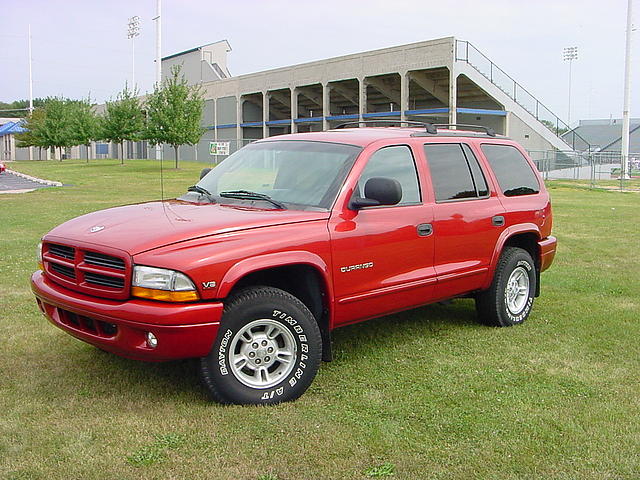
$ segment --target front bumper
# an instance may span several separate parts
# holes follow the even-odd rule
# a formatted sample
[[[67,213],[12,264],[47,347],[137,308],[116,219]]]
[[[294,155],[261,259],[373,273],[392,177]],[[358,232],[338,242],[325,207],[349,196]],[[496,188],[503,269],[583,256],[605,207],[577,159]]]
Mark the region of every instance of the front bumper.
[[[31,276],[31,287],[36,296],[39,308],[51,323],[77,338],[105,350],[121,356],[138,360],[161,361],[206,356],[209,352],[217,334],[224,305],[218,302],[179,304],[133,299],[121,301],[97,298],[72,291],[48,280],[39,269]],[[152,332],[158,340],[157,348],[148,347],[146,340],[146,332]]]
[[[552,263],[556,253],[557,244],[557,240],[555,236],[550,236],[538,242],[540,254],[540,272],[544,271],[549,268]]]

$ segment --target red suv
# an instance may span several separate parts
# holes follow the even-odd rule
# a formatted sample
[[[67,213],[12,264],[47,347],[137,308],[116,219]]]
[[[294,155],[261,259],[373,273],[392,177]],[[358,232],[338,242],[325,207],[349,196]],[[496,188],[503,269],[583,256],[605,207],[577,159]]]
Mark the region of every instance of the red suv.
[[[322,360],[331,360],[331,330],[341,326],[455,297],[475,297],[479,320],[490,326],[511,326],[525,321],[540,290],[540,273],[550,266],[556,251],[549,196],[534,166],[521,146],[486,129],[478,132],[428,124],[407,127],[353,128],[270,137],[245,146],[209,172],[180,198],[112,208],[75,218],[53,229],[41,241],[40,268],[30,279],[40,309],[53,324],[81,340],[124,357],[154,361],[199,357],[202,378],[214,399],[222,403],[267,404],[296,399],[309,387]]]

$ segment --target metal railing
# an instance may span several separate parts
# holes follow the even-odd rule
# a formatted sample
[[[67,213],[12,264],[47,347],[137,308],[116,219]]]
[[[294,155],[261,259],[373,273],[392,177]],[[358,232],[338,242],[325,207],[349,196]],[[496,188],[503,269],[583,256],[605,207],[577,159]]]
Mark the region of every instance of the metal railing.
[[[468,41],[456,40],[455,56],[457,61],[464,61],[472,67],[527,111],[552,132],[575,150],[590,151],[592,146],[565,122],[556,115],[514,79],[500,68]]]

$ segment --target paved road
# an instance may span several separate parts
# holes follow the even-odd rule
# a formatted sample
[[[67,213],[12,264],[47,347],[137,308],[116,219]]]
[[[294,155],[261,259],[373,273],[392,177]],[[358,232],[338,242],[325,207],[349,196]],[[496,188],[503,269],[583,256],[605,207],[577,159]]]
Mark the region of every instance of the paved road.
[[[7,172],[0,174],[0,193],[5,193],[17,191],[30,190],[41,188],[48,188],[49,185],[38,183]]]

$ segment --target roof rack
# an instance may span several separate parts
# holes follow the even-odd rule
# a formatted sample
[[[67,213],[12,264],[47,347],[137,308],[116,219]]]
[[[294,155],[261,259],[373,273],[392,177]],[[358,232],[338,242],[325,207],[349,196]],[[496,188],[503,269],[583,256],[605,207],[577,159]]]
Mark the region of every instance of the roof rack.
[[[437,132],[436,126],[430,123],[424,122],[401,120],[380,119],[376,120],[367,120],[353,121],[342,123],[335,127],[335,129],[340,129],[344,128],[349,125],[358,125],[356,126],[371,124],[380,123],[405,124],[408,126],[415,126],[424,127],[427,133],[436,134]]]
[[[493,128],[479,125],[463,124],[436,124],[432,125],[437,129],[437,127],[451,127],[470,128],[484,130],[488,136],[495,137],[496,133]]]

